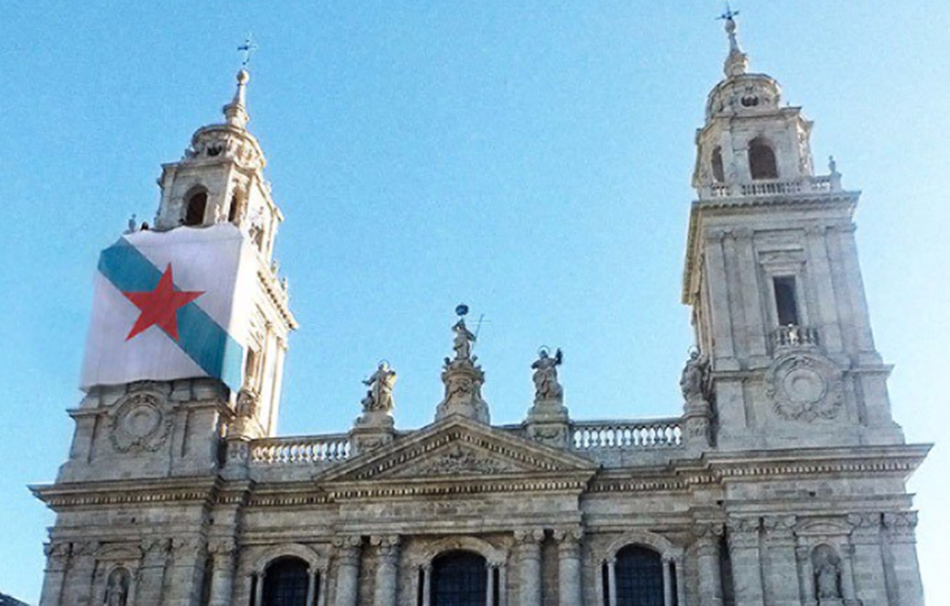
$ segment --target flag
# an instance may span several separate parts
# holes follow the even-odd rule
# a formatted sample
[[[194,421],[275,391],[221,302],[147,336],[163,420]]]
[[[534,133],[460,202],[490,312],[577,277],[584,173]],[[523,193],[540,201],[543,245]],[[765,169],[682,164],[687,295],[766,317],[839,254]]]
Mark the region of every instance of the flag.
[[[98,385],[115,385],[142,380],[166,381],[189,378],[210,377],[222,380],[231,390],[238,391],[242,385],[244,350],[247,344],[254,283],[256,279],[257,253],[236,226],[226,223],[202,228],[181,227],[165,232],[145,230],[125,235],[114,244],[101,252],[96,276],[93,311],[82,370],[81,387],[85,390]]]

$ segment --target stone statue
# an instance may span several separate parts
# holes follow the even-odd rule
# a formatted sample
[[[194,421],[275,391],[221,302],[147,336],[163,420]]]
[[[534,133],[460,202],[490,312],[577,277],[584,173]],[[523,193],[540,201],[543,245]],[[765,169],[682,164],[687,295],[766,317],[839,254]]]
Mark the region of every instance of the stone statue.
[[[698,397],[702,398],[704,390],[708,368],[708,360],[705,355],[701,355],[698,350],[693,349],[681,375],[680,385],[684,398],[688,400]]]
[[[813,565],[816,596],[821,600],[839,600],[842,596],[840,585],[840,560],[831,547],[822,544],[813,551]]]
[[[137,220],[136,215],[137,214],[133,213],[128,221],[126,233],[134,233],[137,229]]]
[[[453,348],[456,355],[455,360],[468,360],[475,361],[471,357],[471,345],[476,339],[475,335],[468,330],[464,321],[464,318],[460,318],[456,324],[451,328],[455,333],[454,343]]]
[[[542,348],[539,353],[539,357],[530,367],[534,369],[533,380],[536,391],[535,397],[537,401],[548,400],[561,400],[564,391],[558,381],[557,366],[561,365],[563,360],[562,352],[558,347],[553,359],[546,348]]]
[[[397,379],[397,373],[389,367],[388,362],[382,361],[375,372],[367,379],[362,382],[370,388],[362,402],[365,411],[382,411],[389,412],[394,408],[393,389]]]
[[[127,606],[130,580],[128,571],[123,568],[116,568],[109,574],[105,596],[104,604],[107,606]]]

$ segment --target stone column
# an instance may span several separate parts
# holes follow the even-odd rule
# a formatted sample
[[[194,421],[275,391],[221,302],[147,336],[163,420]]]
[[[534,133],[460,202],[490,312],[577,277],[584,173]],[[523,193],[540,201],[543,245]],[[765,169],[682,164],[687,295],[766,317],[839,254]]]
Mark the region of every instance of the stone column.
[[[423,606],[430,606],[431,602],[431,578],[432,572],[431,563],[422,568],[423,574],[423,585],[422,590],[423,602],[422,600]]]
[[[358,536],[336,537],[333,542],[336,549],[337,567],[335,606],[357,606],[359,594],[359,578],[360,558],[362,539]]]
[[[917,523],[917,512],[885,513],[883,517],[884,526],[886,530],[887,543],[891,556],[891,563],[893,567],[893,576],[896,582],[896,592],[897,602],[902,606],[923,606],[924,602],[923,593],[916,550],[915,530]]]
[[[317,599],[317,603],[316,606],[326,606],[327,601],[328,583],[328,570],[325,568],[318,570],[319,583]]]
[[[616,558],[612,558],[606,562],[608,569],[608,606],[617,606],[616,570]]]
[[[555,530],[554,537],[558,544],[559,567],[558,571],[558,590],[560,606],[574,606],[582,604],[581,546],[580,541],[583,535],[583,530],[579,527]]]
[[[69,568],[72,549],[72,544],[64,542],[50,542],[43,547],[47,560],[40,601],[41,606],[60,606],[66,578],[66,574]]]
[[[519,606],[541,606],[541,553],[540,544],[544,537],[544,532],[541,528],[531,530],[519,530],[514,533],[519,546],[520,582],[520,597]]]
[[[210,557],[213,557],[210,599],[209,606],[228,606],[232,605],[235,544],[232,539],[220,539],[212,542],[209,546]]]
[[[872,513],[850,514],[848,520],[852,527],[851,537],[853,574],[854,578],[856,598],[866,605],[877,604],[888,604],[888,599],[882,555],[881,532],[881,515]]]
[[[664,606],[673,606],[673,591],[670,564],[671,560],[664,556],[661,561],[662,565],[663,590],[664,598]]]
[[[376,606],[396,606],[398,577],[399,536],[375,536],[371,538],[371,543],[377,547],[377,566],[375,580],[374,602]]]
[[[799,582],[797,576],[797,566],[793,531],[796,523],[795,515],[769,516],[764,519],[765,540],[767,557],[767,568],[763,576],[768,584],[767,588],[768,604],[776,606],[801,606],[801,598]]]
[[[676,593],[677,605],[686,605],[686,587],[684,563],[684,557],[682,554],[673,558],[676,586]]]
[[[696,538],[696,549],[698,569],[699,593],[699,606],[722,606],[722,588],[720,558],[720,540],[724,532],[723,526],[717,523],[695,525],[692,532]]]
[[[498,567],[498,583],[499,591],[498,593],[499,597],[497,606],[507,606],[508,602],[507,583],[507,565],[503,563]]]
[[[807,545],[798,545],[795,550],[798,569],[798,579],[803,606],[814,606],[816,603],[816,599],[814,587],[814,574],[811,559],[811,547]]]
[[[727,534],[732,565],[735,601],[735,606],[763,606],[764,602],[759,544],[759,517],[730,517],[727,523],[728,530]]]

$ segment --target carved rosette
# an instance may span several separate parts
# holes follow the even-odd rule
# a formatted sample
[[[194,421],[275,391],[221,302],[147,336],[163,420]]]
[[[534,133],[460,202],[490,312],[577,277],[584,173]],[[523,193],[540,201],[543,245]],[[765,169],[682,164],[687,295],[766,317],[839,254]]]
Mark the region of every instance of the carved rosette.
[[[139,451],[157,451],[165,444],[170,433],[172,422],[171,416],[168,412],[165,400],[157,394],[145,392],[129,394],[118,402],[112,414],[111,431],[110,438],[115,449],[120,452]]]
[[[768,370],[765,377],[767,396],[771,399],[775,411],[782,419],[810,422],[820,419],[830,420],[839,417],[843,403],[843,390],[842,373],[839,368],[830,361],[815,355],[803,353],[794,353],[777,359]]]

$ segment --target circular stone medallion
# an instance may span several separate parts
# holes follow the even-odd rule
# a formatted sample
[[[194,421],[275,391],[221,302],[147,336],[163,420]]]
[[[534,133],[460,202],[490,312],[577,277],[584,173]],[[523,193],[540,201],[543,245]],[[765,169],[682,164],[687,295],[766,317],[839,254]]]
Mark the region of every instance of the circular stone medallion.
[[[162,401],[157,395],[146,393],[139,393],[128,396],[117,404],[113,417],[111,439],[115,448],[121,452],[125,452],[134,449],[154,451],[161,447],[166,441],[170,428],[170,420],[164,412],[162,406]]]

